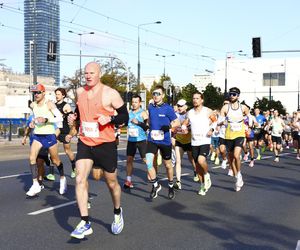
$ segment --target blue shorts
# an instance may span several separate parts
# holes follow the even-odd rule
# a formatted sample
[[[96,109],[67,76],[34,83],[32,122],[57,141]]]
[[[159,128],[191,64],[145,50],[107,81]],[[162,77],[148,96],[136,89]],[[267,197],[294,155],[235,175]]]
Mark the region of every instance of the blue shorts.
[[[213,148],[216,149],[219,147],[219,137],[211,137],[211,143]]]
[[[56,135],[54,134],[46,134],[48,135],[40,134],[34,134],[32,138],[32,139],[37,141],[41,143],[43,147],[43,148],[47,149],[51,147],[57,143]]]

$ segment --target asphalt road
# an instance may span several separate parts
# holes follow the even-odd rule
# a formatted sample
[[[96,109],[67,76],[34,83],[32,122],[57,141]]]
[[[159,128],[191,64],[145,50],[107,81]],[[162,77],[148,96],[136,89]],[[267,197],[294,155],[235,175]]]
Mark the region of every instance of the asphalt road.
[[[213,185],[205,197],[197,195],[199,184],[193,182],[192,171],[185,156],[183,171],[183,189],[176,193],[176,198],[172,200],[167,199],[167,183],[164,168],[160,167],[159,174],[163,187],[157,198],[153,202],[148,198],[151,187],[146,180],[146,168],[139,159],[136,160],[133,180],[136,188],[129,193],[122,192],[122,206],[124,210],[125,227],[122,233],[116,237],[110,231],[110,226],[113,219],[113,208],[109,193],[103,181],[98,182],[90,179],[90,190],[92,206],[90,210],[90,214],[94,233],[82,241],[70,238],[69,234],[79,221],[79,214],[75,200],[74,180],[69,177],[71,170],[65,155],[61,154],[68,180],[68,193],[62,196],[58,194],[58,174],[56,182],[45,182],[45,189],[35,198],[26,198],[25,193],[31,185],[31,178],[28,165],[28,147],[15,145],[0,145],[0,219],[1,223],[0,232],[0,249],[161,249],[295,249],[300,237],[300,218],[299,214],[300,204],[300,164],[292,150],[284,151],[279,163],[274,163],[269,152],[264,155],[265,159],[255,162],[254,168],[250,168],[247,163],[243,163],[243,175],[245,184],[242,190],[238,193],[234,191],[234,179],[228,176],[225,170],[216,167],[210,162],[210,170]],[[119,179],[122,184],[125,178],[125,144],[121,143],[119,147]]]

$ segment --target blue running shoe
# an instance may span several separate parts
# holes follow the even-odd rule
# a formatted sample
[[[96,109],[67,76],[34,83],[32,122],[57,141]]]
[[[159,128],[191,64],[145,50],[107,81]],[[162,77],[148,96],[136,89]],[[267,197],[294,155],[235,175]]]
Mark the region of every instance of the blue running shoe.
[[[88,223],[83,220],[81,220],[81,221],[77,226],[73,232],[72,232],[70,236],[78,239],[82,239],[87,235],[89,235],[93,233],[93,231],[91,227],[91,223],[89,221]]]
[[[123,214],[122,216],[123,212],[121,207],[121,213],[119,215],[115,214],[114,216],[114,220],[111,226],[112,233],[116,235],[121,233],[122,229],[123,230],[124,225]]]

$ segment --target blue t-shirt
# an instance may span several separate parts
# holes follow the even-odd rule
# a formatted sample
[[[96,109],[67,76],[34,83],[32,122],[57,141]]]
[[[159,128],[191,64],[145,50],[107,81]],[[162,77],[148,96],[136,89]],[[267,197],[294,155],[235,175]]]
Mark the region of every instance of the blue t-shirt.
[[[165,103],[161,105],[157,105],[151,104],[148,106],[149,116],[149,125],[150,125],[148,137],[148,141],[157,144],[167,145],[171,145],[171,138],[170,131],[164,133],[161,129],[162,126],[170,126],[170,123],[176,119],[177,119],[177,117],[175,113],[173,108],[169,105]]]
[[[255,117],[257,122],[258,123],[259,123],[262,128],[263,125],[266,121],[266,119],[264,115],[260,114]]]

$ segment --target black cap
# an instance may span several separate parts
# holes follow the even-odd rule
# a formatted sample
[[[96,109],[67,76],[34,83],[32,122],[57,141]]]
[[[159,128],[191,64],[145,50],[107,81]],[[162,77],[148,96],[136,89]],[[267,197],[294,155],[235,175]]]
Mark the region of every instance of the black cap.
[[[229,89],[229,93],[237,93],[239,95],[240,94],[240,90],[236,87],[233,87]]]

